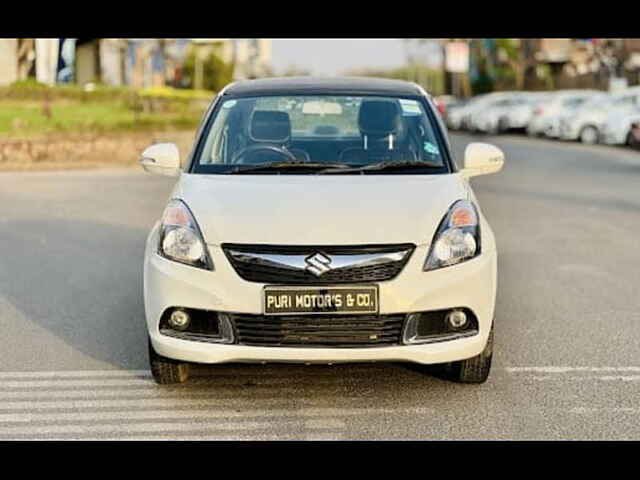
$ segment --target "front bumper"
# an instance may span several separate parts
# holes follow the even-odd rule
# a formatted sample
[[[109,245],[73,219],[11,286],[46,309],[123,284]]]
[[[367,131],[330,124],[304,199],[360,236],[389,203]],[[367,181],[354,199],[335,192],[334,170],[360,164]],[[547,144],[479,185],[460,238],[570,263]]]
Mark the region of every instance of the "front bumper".
[[[165,309],[178,306],[232,313],[263,314],[262,296],[264,284],[245,281],[234,271],[220,247],[209,245],[209,250],[215,266],[215,271],[202,270],[167,260],[156,253],[157,226],[148,237],[144,268],[144,296],[147,327],[154,349],[163,356],[184,361],[201,363],[256,362],[334,363],[338,362],[403,361],[427,364],[448,362],[470,358],[480,353],[486,345],[494,314],[497,257],[494,248],[488,248],[477,257],[461,264],[429,272],[421,271],[429,246],[419,245],[400,274],[394,279],[379,283],[379,311],[381,315],[427,311],[463,307],[472,310],[478,321],[479,333],[475,336],[421,345],[399,345],[379,347],[351,348],[260,347],[234,344],[212,344],[174,338],[161,334],[159,330],[160,319]],[[489,240],[482,247],[493,247],[493,240],[491,235]]]

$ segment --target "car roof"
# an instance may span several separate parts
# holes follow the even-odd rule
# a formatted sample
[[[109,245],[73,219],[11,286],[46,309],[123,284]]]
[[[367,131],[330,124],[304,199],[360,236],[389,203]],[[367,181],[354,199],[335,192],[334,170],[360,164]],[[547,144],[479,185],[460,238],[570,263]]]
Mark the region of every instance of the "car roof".
[[[279,77],[240,81],[230,84],[223,90],[222,94],[232,96],[280,95],[311,94],[365,95],[396,96],[421,96],[424,92],[417,84],[405,81],[370,77],[320,77],[306,76],[304,77]]]

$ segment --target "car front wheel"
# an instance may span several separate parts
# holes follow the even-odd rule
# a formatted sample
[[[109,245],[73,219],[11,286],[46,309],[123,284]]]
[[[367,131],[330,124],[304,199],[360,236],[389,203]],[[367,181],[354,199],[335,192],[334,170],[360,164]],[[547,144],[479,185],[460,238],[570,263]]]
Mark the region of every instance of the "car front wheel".
[[[587,126],[581,131],[580,135],[580,139],[582,143],[589,144],[596,144],[598,141],[598,135],[599,137],[598,131],[595,127],[591,126]]]
[[[493,351],[493,326],[492,326],[487,343],[484,350],[478,355],[469,359],[453,362],[449,364],[449,370],[451,379],[461,383],[484,383],[487,379],[489,375],[491,367]]]
[[[183,383],[189,378],[189,364],[172,359],[167,358],[160,355],[155,351],[149,338],[148,344],[149,360],[152,375],[157,384],[174,384]]]

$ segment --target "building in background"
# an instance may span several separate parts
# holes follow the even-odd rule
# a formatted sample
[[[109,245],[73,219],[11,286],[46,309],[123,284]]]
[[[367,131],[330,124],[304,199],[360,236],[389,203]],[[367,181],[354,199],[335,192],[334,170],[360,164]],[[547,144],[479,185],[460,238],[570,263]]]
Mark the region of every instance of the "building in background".
[[[112,86],[122,86],[147,87],[168,85],[178,87],[182,85],[182,70],[190,45],[204,58],[215,49],[224,62],[234,65],[233,79],[257,78],[271,73],[271,39],[134,39],[80,38],[75,39],[0,39],[0,85],[7,85],[17,81],[32,78],[45,84],[62,83],[76,83],[82,85],[90,83],[100,83]]]
[[[1,38],[0,43],[0,85],[8,85],[12,83],[30,78],[36,78],[44,83],[55,84],[55,70],[57,65],[58,45],[58,39],[43,39]]]

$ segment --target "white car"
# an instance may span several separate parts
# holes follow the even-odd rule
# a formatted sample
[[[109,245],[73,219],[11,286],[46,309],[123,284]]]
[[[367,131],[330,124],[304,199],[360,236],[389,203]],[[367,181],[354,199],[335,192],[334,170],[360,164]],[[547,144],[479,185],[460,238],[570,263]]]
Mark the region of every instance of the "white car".
[[[602,97],[607,95],[595,90],[560,90],[551,93],[546,100],[537,105],[527,126],[526,130],[529,135],[535,136],[544,135],[551,138],[557,138],[560,134],[560,125],[563,118],[568,118],[574,115],[577,109],[582,105],[596,97]]]
[[[444,364],[453,380],[471,383],[485,382],[491,367],[497,275],[497,257],[495,237],[468,182],[470,177],[500,171],[504,160],[503,152],[488,144],[472,143],[467,146],[462,169],[456,166],[443,124],[429,95],[414,83],[377,79],[295,77],[243,81],[232,84],[219,93],[202,121],[193,150],[183,170],[174,144],[154,144],[143,152],[141,164],[149,172],[178,177],[163,214],[148,236],[144,259],[144,298],[151,370],[157,383],[166,384],[186,381],[190,363],[259,362],[323,363],[384,361]]]
[[[553,92],[525,92],[516,99],[513,104],[505,113],[502,119],[502,126],[498,129],[502,131],[509,130],[525,130],[528,126],[534,116],[534,112],[543,105],[548,103],[553,96]]]
[[[447,115],[447,125],[454,130],[470,130],[474,128],[472,124],[472,117],[475,113],[480,112],[505,95],[501,92],[494,92],[492,93],[479,95],[472,98],[465,103],[450,110]]]
[[[597,99],[592,102],[587,103],[576,111],[575,115],[565,118],[560,125],[560,133],[559,138],[566,140],[578,140],[586,144],[594,144],[599,142],[602,127],[608,115],[615,111],[620,114],[629,113],[637,109],[640,104],[640,87],[632,87],[620,92],[613,93]]]
[[[470,123],[473,130],[480,132],[494,134],[506,132],[510,130],[524,129],[527,125],[531,117],[535,104],[545,95],[544,93],[524,92],[499,92],[499,96],[490,101],[486,102],[484,107],[472,113]]]
[[[640,110],[636,109],[636,111],[620,113],[614,112],[608,116],[602,126],[599,139],[601,143],[611,145],[630,145],[633,141],[633,134],[632,136],[633,125],[640,122]]]

